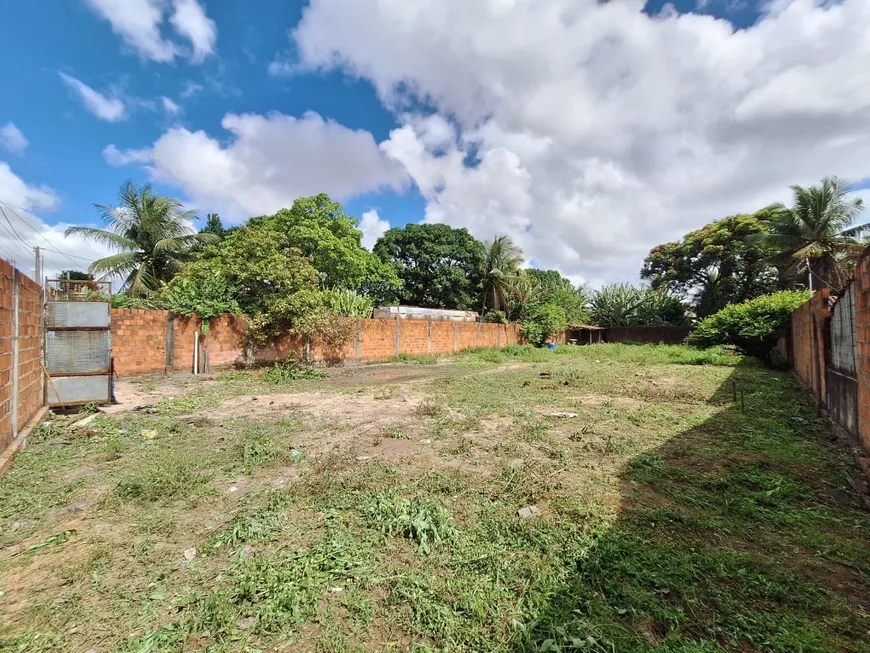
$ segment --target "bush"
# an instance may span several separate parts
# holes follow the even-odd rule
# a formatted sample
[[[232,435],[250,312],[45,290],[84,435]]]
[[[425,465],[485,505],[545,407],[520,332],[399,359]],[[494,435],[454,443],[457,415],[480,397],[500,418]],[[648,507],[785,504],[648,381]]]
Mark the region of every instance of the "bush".
[[[521,327],[521,331],[525,339],[532,344],[541,346],[554,336],[563,331],[567,326],[567,317],[563,308],[550,304],[544,304],[534,310],[527,320]]]
[[[739,304],[730,304],[715,314],[702,320],[689,337],[688,344],[700,347],[710,347],[716,345],[733,345],[745,353],[756,357],[767,363],[771,362],[771,352],[779,339],[789,331],[793,312],[810,298],[808,291],[783,291],[777,293],[761,296]]]
[[[277,363],[264,374],[264,380],[279,385],[287,384],[299,380],[313,380],[325,378],[325,374],[305,363],[298,360],[291,354],[281,363]]]
[[[508,324],[508,320],[505,311],[488,310],[483,318],[483,322],[489,323]]]
[[[657,291],[645,286],[637,287],[625,283],[608,285],[595,292],[591,301],[591,321],[601,327],[664,325],[681,325],[684,321],[685,308],[679,298],[662,291]]]
[[[374,306],[371,298],[360,294],[353,290],[345,288],[329,288],[322,291],[322,294],[326,307],[339,315],[351,317],[366,318],[371,318],[373,314]]]

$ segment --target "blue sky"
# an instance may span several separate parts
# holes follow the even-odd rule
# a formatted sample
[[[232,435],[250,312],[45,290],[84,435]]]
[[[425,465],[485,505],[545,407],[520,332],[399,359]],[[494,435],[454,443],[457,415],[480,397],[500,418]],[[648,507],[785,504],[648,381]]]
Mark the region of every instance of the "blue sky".
[[[61,238],[64,225],[95,222],[94,202],[112,203],[124,179],[147,182],[205,212],[218,212],[230,223],[289,204],[296,195],[328,191],[365,222],[368,244],[385,228],[423,219],[467,227],[481,239],[505,232],[521,244],[529,260],[593,283],[634,279],[649,247],[719,217],[788,198],[789,183],[811,183],[827,173],[865,179],[867,98],[866,46],[856,27],[870,12],[862,1],[777,0],[763,4],[741,0],[627,0],[622,3],[558,0],[547,6],[562,12],[558,21],[526,0],[423,0],[411,6],[398,0],[340,0],[229,2],[210,0],[33,0],[3,4],[0,31],[7,55],[0,59],[4,91],[0,109],[0,160],[9,170],[0,179],[0,198],[32,222],[32,239],[86,259],[101,253],[86,244]],[[26,256],[5,227],[0,228],[0,255]],[[826,95],[838,98],[835,107],[813,99]]]

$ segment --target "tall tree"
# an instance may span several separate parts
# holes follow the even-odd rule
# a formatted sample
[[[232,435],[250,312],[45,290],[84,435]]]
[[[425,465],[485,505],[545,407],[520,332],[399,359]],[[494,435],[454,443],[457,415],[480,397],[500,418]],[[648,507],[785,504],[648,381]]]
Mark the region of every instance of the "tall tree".
[[[512,280],[516,275],[523,260],[522,250],[512,242],[509,237],[501,235],[484,244],[485,252],[483,263],[480,273],[482,285],[482,301],[480,315],[484,314],[488,306],[496,311],[502,311],[508,302]]]
[[[161,281],[168,281],[182,268],[182,262],[195,248],[218,240],[213,234],[195,234],[188,223],[196,217],[193,211],[184,211],[180,202],[153,192],[150,184],[138,188],[129,180],[119,191],[120,204],[116,206],[95,205],[108,229],[72,226],[66,230],[65,235],[81,235],[118,251],[118,253],[92,262],[89,270],[91,274],[105,274],[125,277],[123,286],[131,296],[141,291],[155,290]]]
[[[770,257],[775,251],[770,245],[752,238],[765,231],[765,225],[759,217],[751,215],[735,215],[716,221],[685,235],[681,241],[656,246],[645,259],[641,277],[650,280],[653,289],[670,291],[685,299],[692,299],[698,314],[702,317],[716,312],[729,303],[738,303],[776,290],[783,286],[780,271],[772,262]]]
[[[588,304],[590,299],[590,291],[586,286],[581,284],[576,287],[557,270],[528,269],[524,272],[539,282],[543,301],[561,307],[565,312],[568,323],[574,325],[588,322],[589,316]]]
[[[485,247],[465,229],[455,229],[443,224],[408,224],[404,228],[391,228],[379,239],[374,248],[374,253],[383,261],[391,265],[403,285],[400,295],[401,303],[433,308],[447,308],[469,310],[476,308],[476,299],[480,290],[480,273],[485,257]]]
[[[289,209],[283,209],[272,215],[253,218],[247,224],[252,227],[270,229],[281,234],[281,242],[309,258],[319,274],[319,286],[326,288],[338,287],[356,290],[370,297],[377,303],[391,302],[395,300],[400,283],[392,268],[361,246],[362,233],[358,228],[358,220],[346,213],[340,203],[332,201],[328,195],[321,194],[316,196],[297,199]]]
[[[206,223],[204,227],[199,233],[207,233],[215,235],[220,239],[224,238],[226,234],[226,231],[218,214],[210,213],[206,215]]]
[[[852,186],[834,177],[826,177],[815,187],[791,186],[794,195],[792,208],[776,203],[758,213],[767,230],[755,239],[777,250],[790,264],[791,269],[809,276],[810,285],[814,288],[829,287],[839,291],[851,277],[848,263],[860,254],[864,246],[856,239],[870,229],[870,223],[853,225],[863,209],[862,199],[850,197]]]

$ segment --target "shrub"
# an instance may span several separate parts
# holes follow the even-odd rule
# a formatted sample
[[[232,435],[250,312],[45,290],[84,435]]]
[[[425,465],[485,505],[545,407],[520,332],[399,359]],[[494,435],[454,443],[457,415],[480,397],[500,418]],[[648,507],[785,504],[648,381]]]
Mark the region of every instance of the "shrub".
[[[483,322],[489,323],[508,324],[508,320],[505,311],[488,310],[483,317]]]
[[[371,298],[360,294],[353,290],[345,288],[329,288],[322,291],[322,294],[326,307],[338,315],[362,318],[371,318],[373,313],[374,306]]]
[[[607,285],[596,291],[590,303],[591,311],[591,319],[594,324],[605,327],[617,326],[676,325],[683,324],[685,309],[679,298],[662,291],[658,291],[643,286],[637,287],[624,283]]]
[[[739,304],[730,304],[715,314],[702,320],[688,339],[689,344],[700,347],[708,347],[716,345],[733,345],[742,351],[769,363],[772,349],[776,346],[777,340],[788,332],[793,312],[810,298],[808,291],[798,291],[792,290],[761,296]]]
[[[537,346],[545,344],[551,338],[567,328],[567,317],[563,308],[550,304],[544,304],[534,310],[521,327],[521,332],[527,341]]]
[[[326,375],[305,363],[298,361],[292,354],[286,358],[284,362],[277,363],[264,374],[264,380],[279,385],[287,384],[299,380],[323,379]]]

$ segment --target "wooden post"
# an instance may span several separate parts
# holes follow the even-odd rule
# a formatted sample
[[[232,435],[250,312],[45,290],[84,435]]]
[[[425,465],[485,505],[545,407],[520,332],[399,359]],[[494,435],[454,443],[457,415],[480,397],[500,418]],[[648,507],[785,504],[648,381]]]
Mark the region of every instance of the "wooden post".
[[[395,351],[394,356],[398,357],[400,353],[400,321],[397,315],[395,323],[395,337],[394,335],[395,343],[395,348],[394,346]]]

